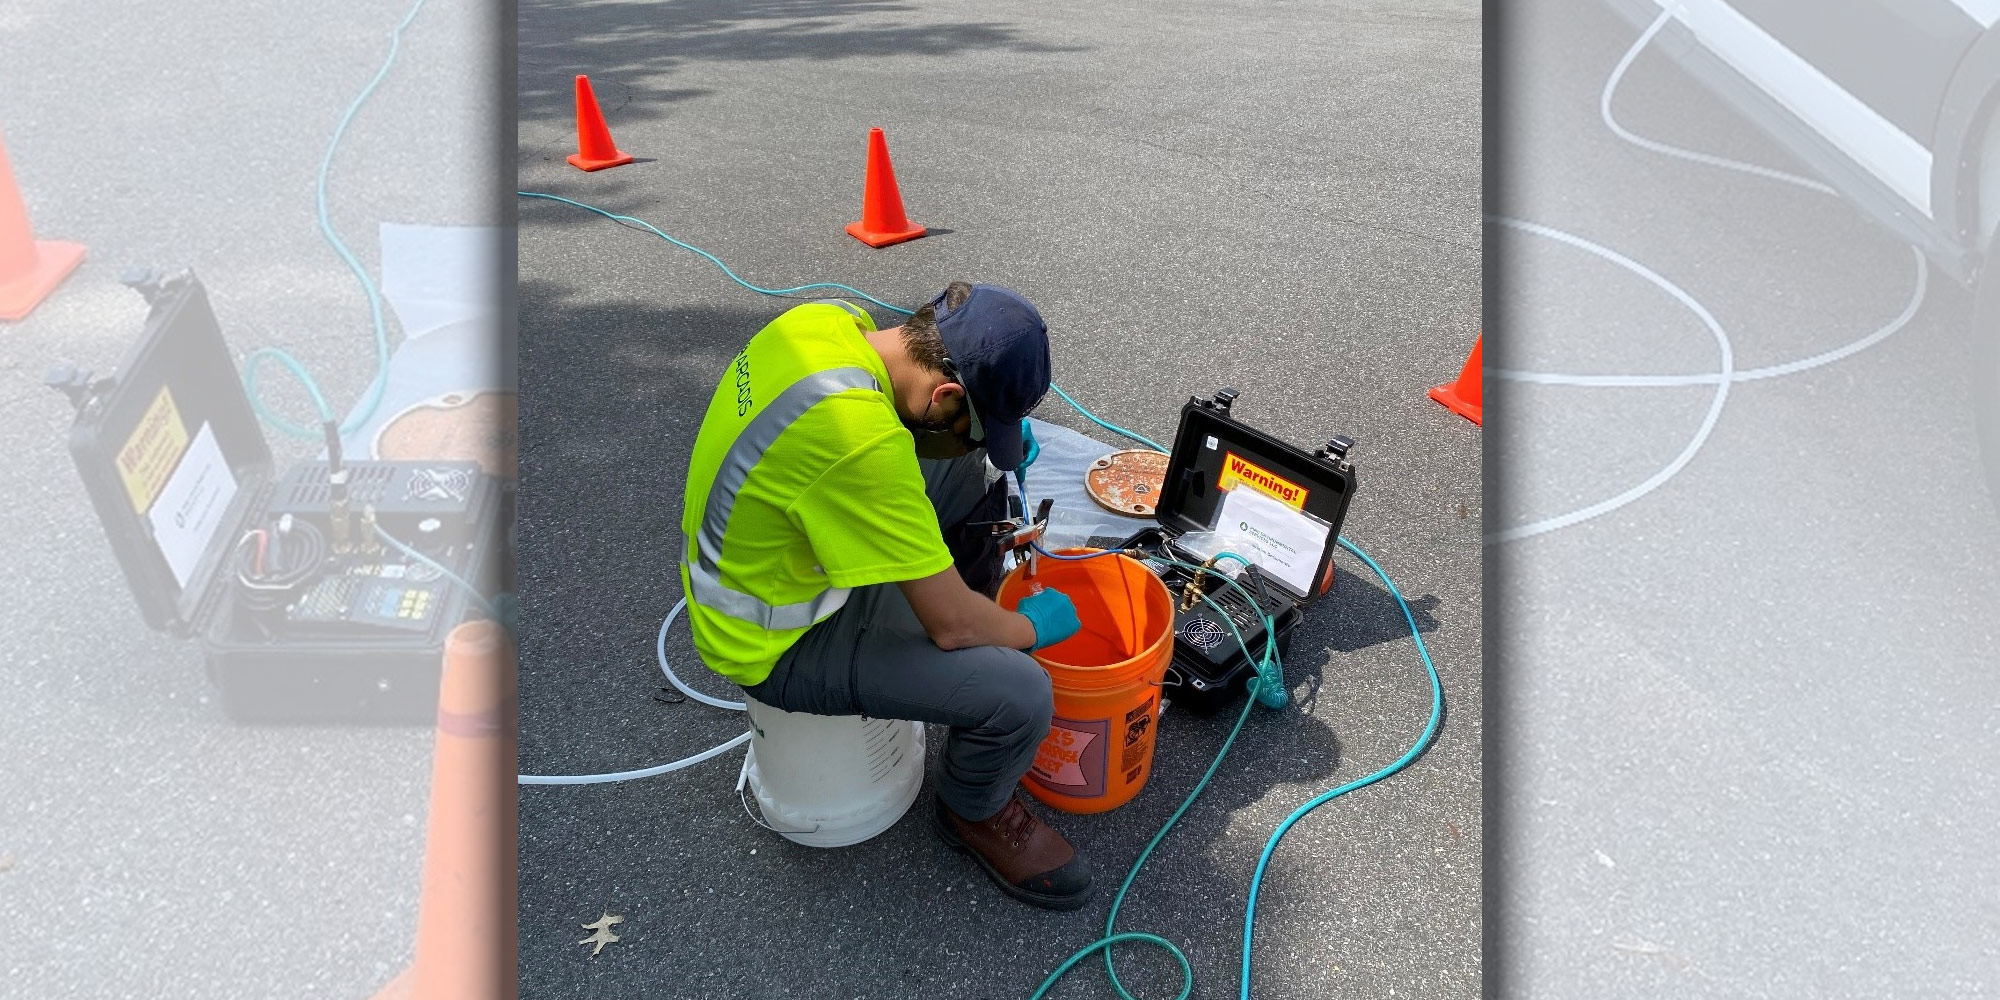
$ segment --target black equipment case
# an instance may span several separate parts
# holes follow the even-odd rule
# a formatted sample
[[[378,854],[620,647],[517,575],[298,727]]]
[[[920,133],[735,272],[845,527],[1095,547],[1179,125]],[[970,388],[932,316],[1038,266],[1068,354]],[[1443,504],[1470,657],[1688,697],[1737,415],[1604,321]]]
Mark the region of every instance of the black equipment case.
[[[1239,393],[1224,387],[1207,400],[1192,398],[1183,407],[1155,516],[1158,526],[1141,530],[1120,545],[1194,564],[1203,560],[1176,547],[1182,534],[1214,529],[1229,485],[1246,484],[1329,528],[1307,587],[1296,587],[1254,566],[1237,581],[1253,593],[1274,621],[1281,657],[1308,604],[1331,590],[1333,579],[1333,554],[1357,481],[1349,456],[1354,440],[1337,436],[1310,454],[1232,417],[1231,407]],[[1184,685],[1175,698],[1199,710],[1213,709],[1256,668],[1206,602],[1178,612],[1172,670]],[[1228,611],[1253,651],[1263,652],[1262,625],[1238,593],[1204,572],[1200,588]],[[1179,606],[1193,572],[1177,567],[1151,562]]]
[[[322,548],[323,564],[300,556],[304,585],[288,605],[251,605],[237,571],[255,527],[278,524],[335,538],[327,460],[302,462],[279,475],[202,285],[190,272],[162,280],[150,276],[130,281],[151,302],[145,330],[112,377],[97,380],[60,365],[48,380],[77,406],[69,449],[144,620],[153,629],[198,640],[211,679],[229,716],[252,722],[428,724],[434,720],[444,637],[475,608],[477,597],[436,570],[440,565],[489,593],[502,560],[500,487],[473,462],[348,462],[350,516],[372,507],[374,521],[354,530],[360,545]],[[374,525],[428,557],[417,560],[374,541]]]

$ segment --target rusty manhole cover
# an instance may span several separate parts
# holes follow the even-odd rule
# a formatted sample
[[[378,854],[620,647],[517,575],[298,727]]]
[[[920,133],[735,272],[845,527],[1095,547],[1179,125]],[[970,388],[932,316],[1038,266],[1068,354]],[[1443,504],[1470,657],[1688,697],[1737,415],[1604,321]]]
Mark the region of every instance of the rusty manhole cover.
[[[1162,490],[1168,462],[1167,454],[1149,450],[1135,449],[1114,452],[1095,461],[1086,472],[1086,488],[1093,499],[1108,510],[1127,516],[1153,517]]]
[[[488,475],[503,480],[515,479],[517,396],[511,392],[451,392],[410,406],[386,423],[376,436],[374,453],[381,460],[453,460],[478,462]]]

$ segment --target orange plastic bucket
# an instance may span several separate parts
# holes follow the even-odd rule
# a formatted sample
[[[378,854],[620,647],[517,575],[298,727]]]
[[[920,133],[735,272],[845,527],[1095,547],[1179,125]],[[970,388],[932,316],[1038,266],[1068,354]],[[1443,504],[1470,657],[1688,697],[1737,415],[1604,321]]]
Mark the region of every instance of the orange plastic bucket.
[[[1083,628],[1076,636],[1031,654],[1052,676],[1055,719],[1024,782],[1031,795],[1052,807],[1071,813],[1101,813],[1126,803],[1140,791],[1150,773],[1160,693],[1173,648],[1173,601],[1163,583],[1141,564],[1121,554],[1078,561],[1039,558],[1036,576],[1026,576],[1027,566],[1017,567],[1002,583],[996,602],[1011,611],[1037,585],[1061,591],[1073,601]],[[1060,554],[1083,554],[1094,550],[1069,548]]]

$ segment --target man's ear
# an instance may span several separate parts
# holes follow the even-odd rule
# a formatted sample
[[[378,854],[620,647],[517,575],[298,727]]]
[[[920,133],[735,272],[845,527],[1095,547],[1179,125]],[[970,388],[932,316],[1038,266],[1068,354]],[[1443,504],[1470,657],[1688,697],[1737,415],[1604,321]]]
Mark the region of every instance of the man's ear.
[[[951,402],[956,399],[963,399],[965,395],[964,387],[958,382],[946,381],[934,389],[931,397],[934,402],[942,406]]]

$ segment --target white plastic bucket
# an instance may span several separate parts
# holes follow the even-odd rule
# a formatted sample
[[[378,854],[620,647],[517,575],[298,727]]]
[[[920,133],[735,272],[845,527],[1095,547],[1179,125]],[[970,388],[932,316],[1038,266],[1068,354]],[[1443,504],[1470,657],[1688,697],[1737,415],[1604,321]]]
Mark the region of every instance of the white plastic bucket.
[[[925,753],[923,724],[915,721],[809,715],[780,710],[745,697],[752,735],[744,774],[766,824],[791,841],[807,846],[829,848],[861,843],[893,826],[913,803],[922,783]]]

